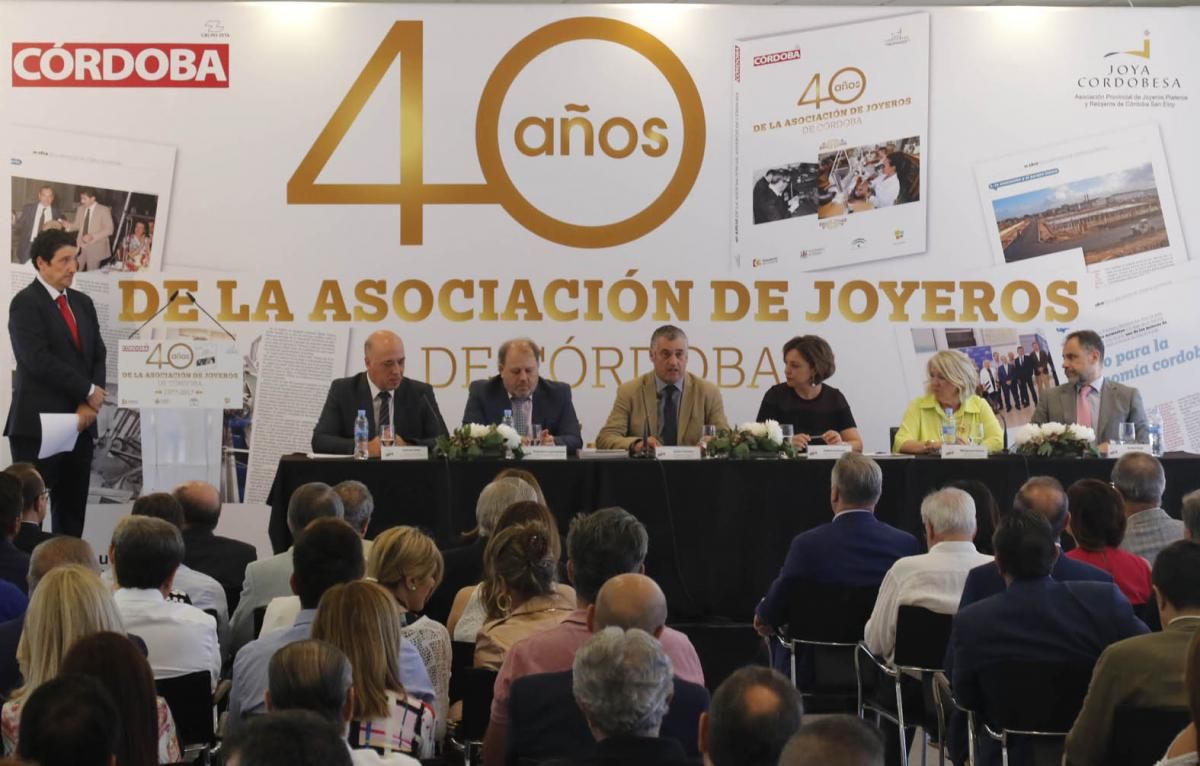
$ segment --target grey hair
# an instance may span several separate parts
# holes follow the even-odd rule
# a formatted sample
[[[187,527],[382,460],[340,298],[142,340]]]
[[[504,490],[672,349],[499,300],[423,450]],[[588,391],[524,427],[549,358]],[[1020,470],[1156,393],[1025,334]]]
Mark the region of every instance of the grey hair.
[[[1182,519],[1191,539],[1195,541],[1200,541],[1200,490],[1195,490],[1183,496],[1181,510]]]
[[[536,502],[538,499],[536,491],[529,483],[515,477],[506,477],[492,481],[483,488],[476,503],[476,519],[480,537],[490,537],[502,513],[509,507],[515,503],[529,501]]]
[[[499,367],[503,368],[507,358],[508,352],[515,347],[527,347],[533,354],[536,362],[540,363],[542,356],[542,351],[536,342],[529,338],[523,337],[504,341],[500,346],[497,353]]]
[[[576,701],[592,728],[606,736],[657,736],[673,690],[673,667],[671,661],[658,641],[642,630],[609,627],[598,632],[577,652],[573,666],[573,690]]]
[[[873,459],[851,451],[836,461],[832,471],[831,480],[845,503],[853,506],[872,507],[877,503],[882,493],[882,469]]]
[[[170,523],[155,517],[133,515],[122,518],[114,530],[111,540],[112,563],[115,581],[121,588],[154,589],[162,587],[182,563],[185,553],[184,542],[180,530]]]
[[[1144,453],[1127,453],[1119,458],[1111,473],[1111,480],[1114,486],[1126,501],[1160,504],[1165,488],[1165,474],[1161,464],[1155,457]]]
[[[341,499],[328,484],[321,482],[310,482],[300,486],[294,491],[289,499],[287,514],[287,525],[294,539],[310,523],[317,518],[332,517],[340,519],[344,518],[344,507]]]
[[[923,499],[920,509],[921,518],[923,522],[932,526],[934,533],[940,535],[952,534],[974,536],[977,530],[976,510],[974,500],[968,493],[960,489],[947,487],[929,494]]]
[[[360,534],[364,532],[369,524],[374,510],[374,499],[369,489],[361,482],[354,480],[345,480],[334,486],[333,490],[341,500],[343,505],[343,518],[348,523]]]
[[[652,351],[655,347],[657,342],[660,338],[664,338],[668,340],[673,340],[681,338],[686,342],[688,340],[685,332],[679,327],[672,325],[664,325],[657,328],[652,334],[650,341],[650,347]]]

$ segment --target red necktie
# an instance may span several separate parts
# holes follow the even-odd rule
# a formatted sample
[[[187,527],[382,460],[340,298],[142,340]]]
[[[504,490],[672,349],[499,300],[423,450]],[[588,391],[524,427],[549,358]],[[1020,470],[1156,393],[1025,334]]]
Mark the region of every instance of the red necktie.
[[[82,350],[78,328],[74,317],[67,304],[66,298],[65,294],[60,294],[56,301],[59,309],[70,331],[75,346],[78,350]]]

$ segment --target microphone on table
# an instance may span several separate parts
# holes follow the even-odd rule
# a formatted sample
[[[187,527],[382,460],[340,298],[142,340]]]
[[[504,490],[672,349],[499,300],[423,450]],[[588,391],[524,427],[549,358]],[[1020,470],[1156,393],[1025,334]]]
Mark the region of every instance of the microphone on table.
[[[427,393],[423,393],[421,399],[424,404],[432,413],[435,417],[443,433],[448,435],[448,430],[445,423],[436,407],[429,401],[429,397]]]

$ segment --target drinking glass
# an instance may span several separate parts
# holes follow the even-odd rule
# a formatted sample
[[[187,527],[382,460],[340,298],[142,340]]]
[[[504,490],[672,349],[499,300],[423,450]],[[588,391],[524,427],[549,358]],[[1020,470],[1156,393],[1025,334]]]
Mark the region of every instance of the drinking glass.
[[[1119,423],[1119,430],[1117,443],[1123,444],[1136,442],[1136,427],[1134,423],[1126,422]]]
[[[717,427],[713,424],[705,424],[702,428],[702,434],[701,447],[707,455],[708,443],[717,436]]]
[[[972,425],[970,429],[969,438],[970,443],[974,445],[983,445],[985,440],[985,428],[983,422],[977,422]]]
[[[541,424],[533,423],[530,432],[532,443],[535,446],[541,445],[542,435],[543,428]]]
[[[379,437],[381,446],[389,447],[394,446],[394,432],[392,424],[382,424],[379,429]]]
[[[780,428],[784,443],[791,443],[794,436],[794,426],[789,423],[781,423]]]

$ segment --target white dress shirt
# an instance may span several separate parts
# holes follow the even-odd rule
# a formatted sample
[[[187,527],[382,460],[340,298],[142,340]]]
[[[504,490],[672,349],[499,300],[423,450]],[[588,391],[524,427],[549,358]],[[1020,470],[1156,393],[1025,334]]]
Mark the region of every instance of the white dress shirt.
[[[223,587],[215,579],[184,564],[180,564],[176,571],[172,591],[188,595],[191,605],[201,610],[211,610],[216,613],[218,636],[222,649],[227,649],[230,628],[227,598]],[[115,592],[113,568],[110,568],[101,573],[101,580]]]
[[[972,542],[942,542],[934,545],[928,553],[899,559],[884,577],[872,614],[865,627],[865,642],[869,650],[878,657],[886,657],[890,663],[894,655],[896,626],[899,607],[903,605],[919,606],[941,614],[956,614],[969,571],[974,567],[994,561],[992,557],[979,553]]]
[[[43,225],[51,220],[50,216],[52,209],[39,203],[35,214],[34,221],[30,234],[30,241],[35,240],[37,236],[41,231],[42,224]]]
[[[156,679],[177,677],[202,670],[210,672],[214,688],[221,669],[221,659],[216,622],[212,617],[194,606],[166,600],[158,589],[119,588],[113,595],[126,631],[141,637],[148,647],[148,660]]]

